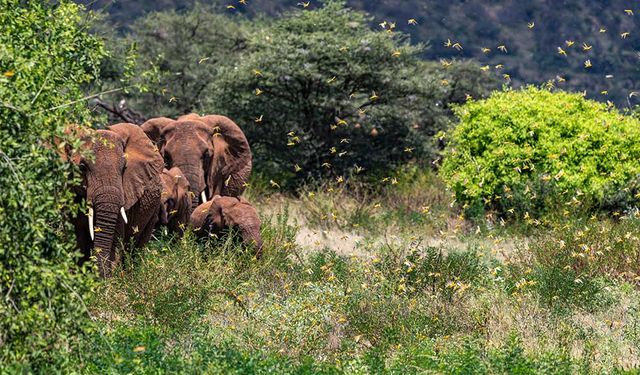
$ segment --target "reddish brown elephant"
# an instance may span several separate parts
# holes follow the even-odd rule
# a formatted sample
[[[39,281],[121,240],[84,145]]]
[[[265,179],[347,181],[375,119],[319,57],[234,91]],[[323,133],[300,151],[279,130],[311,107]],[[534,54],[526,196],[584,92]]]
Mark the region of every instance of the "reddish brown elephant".
[[[191,211],[191,200],[188,181],[179,168],[175,167],[169,170],[164,169],[161,175],[162,187],[163,187],[162,194],[159,217],[160,223],[167,226],[170,231],[182,233],[189,222]]]
[[[250,148],[244,133],[233,121],[226,117],[217,115],[199,116],[195,114],[181,116],[177,121],[166,118],[155,118],[144,123],[141,127],[150,139],[156,142],[167,168],[179,167],[189,182],[190,190],[193,194],[192,201],[192,208],[196,207],[199,203],[203,203],[215,195],[238,196],[243,192],[251,172],[252,162],[252,156]]]
[[[202,236],[210,234],[220,235],[225,229],[234,228],[238,230],[245,244],[255,247],[257,258],[261,255],[263,243],[260,234],[260,228],[261,222],[256,210],[247,200],[242,197],[237,198],[217,195],[212,198],[212,200],[198,206],[191,215],[190,220],[190,224],[195,228],[195,232]]]
[[[79,214],[74,220],[77,241],[86,258],[93,254],[96,258],[101,277],[109,277],[119,259],[116,253],[116,246],[119,240],[139,248],[149,240],[158,217],[161,191],[160,174],[162,170],[163,162],[152,143],[137,125],[123,123],[111,126],[106,130],[84,130],[80,136],[83,143],[81,151],[73,153],[68,146],[64,149],[66,158],[79,166],[83,179],[82,184],[75,189],[78,201],[87,200],[88,212]]]

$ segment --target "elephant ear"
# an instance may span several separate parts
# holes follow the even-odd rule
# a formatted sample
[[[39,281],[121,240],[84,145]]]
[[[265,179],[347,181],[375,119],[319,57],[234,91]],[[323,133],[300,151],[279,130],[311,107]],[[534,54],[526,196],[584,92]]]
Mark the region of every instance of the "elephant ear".
[[[121,123],[109,127],[109,129],[119,135],[123,141],[126,162],[123,177],[123,185],[125,204],[125,209],[131,208],[140,198],[149,187],[153,185],[160,186],[160,175],[163,169],[163,160],[151,141],[140,127],[127,123]]]
[[[65,126],[62,136],[55,136],[54,143],[55,147],[58,154],[63,161],[71,162],[76,165],[79,165],[84,155],[91,151],[92,145],[92,137],[96,135],[93,129],[75,124],[70,124]],[[74,149],[73,144],[77,144],[78,141],[79,143],[78,147]]]
[[[174,120],[169,118],[163,117],[157,117],[159,118],[154,118],[147,121],[140,126],[148,138],[154,142],[152,143],[158,144],[161,139],[162,131],[166,126],[175,122]]]
[[[199,119],[210,128],[213,147],[213,155],[207,175],[209,190],[209,196],[218,195],[238,197],[243,193],[251,173],[252,165],[252,154],[247,140],[240,127],[227,117],[216,115],[207,115]]]

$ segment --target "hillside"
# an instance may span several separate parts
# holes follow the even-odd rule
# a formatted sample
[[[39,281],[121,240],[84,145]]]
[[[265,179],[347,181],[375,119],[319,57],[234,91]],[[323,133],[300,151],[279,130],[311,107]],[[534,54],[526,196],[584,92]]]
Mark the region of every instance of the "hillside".
[[[634,95],[629,99],[629,94],[638,88],[637,81],[640,38],[637,30],[640,8],[633,9],[634,4],[624,0],[586,2],[577,0],[524,2],[511,0],[486,1],[474,0],[433,1],[411,0],[385,0],[377,1],[349,0],[348,4],[357,9],[365,10],[373,16],[376,27],[384,21],[396,23],[397,29],[410,33],[413,42],[429,44],[423,55],[427,59],[452,59],[473,58],[494,70],[498,69],[501,75],[505,75],[505,82],[517,86],[526,83],[542,83],[555,79],[558,85],[574,91],[587,91],[587,96],[605,101],[611,100],[620,106],[637,103]],[[188,8],[193,4],[193,0],[167,1],[100,0],[96,1],[80,0],[94,8],[108,11],[111,19],[119,28],[125,28],[137,18],[149,12],[174,9],[179,10]],[[296,8],[296,0],[253,1],[247,5],[235,4],[235,9],[226,9],[227,2],[217,0],[221,11],[229,14],[242,13],[253,16],[259,13],[274,15]],[[308,9],[318,6],[318,1],[312,1]],[[418,24],[410,25],[408,19],[415,19]],[[451,40],[452,47],[445,47],[446,40]],[[453,48],[454,43],[460,43],[460,48]]]

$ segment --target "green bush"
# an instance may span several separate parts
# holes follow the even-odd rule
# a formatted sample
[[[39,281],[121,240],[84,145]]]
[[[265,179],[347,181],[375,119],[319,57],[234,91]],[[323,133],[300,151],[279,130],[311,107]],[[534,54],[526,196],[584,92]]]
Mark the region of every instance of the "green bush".
[[[158,331],[149,328],[120,326],[101,337],[96,335],[88,344],[88,348],[79,359],[85,373],[116,374],[128,373],[143,374],[172,373],[241,374],[386,374],[463,373],[492,374],[498,373],[523,374],[552,374],[597,373],[580,367],[580,363],[562,351],[529,353],[515,336],[495,347],[489,347],[480,339],[469,336],[459,340],[426,340],[403,349],[397,353],[391,353],[375,348],[370,349],[359,358],[352,358],[333,363],[308,357],[296,360],[284,355],[264,350],[247,351],[238,345],[217,343],[198,331],[192,333],[188,345],[178,344]]]
[[[420,345],[404,352],[400,358],[392,362],[389,373],[417,373],[494,374],[498,373],[511,374],[574,374],[578,368],[577,364],[565,353],[560,352],[550,353],[526,353],[521,342],[516,336],[512,336],[509,340],[497,348],[489,348],[478,340],[471,338],[466,338],[462,343],[454,342],[450,343],[442,350],[432,342],[426,341]]]
[[[77,336],[86,331],[89,321],[83,300],[93,286],[92,278],[76,267],[73,233],[63,214],[74,209],[72,196],[69,190],[71,167],[62,162],[52,146],[55,135],[61,135],[65,124],[72,122],[82,123],[89,113],[80,99],[83,95],[80,85],[96,77],[97,63],[104,54],[101,42],[87,34],[80,6],[69,1],[47,2],[36,0],[1,0],[0,6],[0,153],[0,273],[0,368],[38,372],[49,366],[60,368],[69,364],[64,356],[55,356],[60,362],[52,362],[53,355],[73,351]]]
[[[141,327],[128,327],[120,325],[115,329],[102,337],[96,336],[88,343],[89,347],[82,355],[79,362],[84,368],[84,373],[93,374],[151,374],[166,373],[189,374],[197,373],[214,374],[339,374],[338,370],[333,366],[308,359],[296,362],[289,357],[263,351],[248,351],[234,345],[223,345],[213,342],[200,332],[192,332],[188,345],[184,345],[166,337],[158,330]]]
[[[640,171],[640,123],[637,119],[622,115],[605,104],[585,99],[582,95],[564,92],[553,92],[528,86],[523,90],[496,92],[487,100],[471,101],[455,110],[461,122],[450,134],[444,157],[441,174],[460,203],[464,204],[470,214],[488,210],[495,210],[504,215],[512,214],[520,218],[528,214],[543,213],[555,209],[577,209],[586,210],[614,205],[610,197],[633,182]],[[619,198],[618,202],[630,203]]]

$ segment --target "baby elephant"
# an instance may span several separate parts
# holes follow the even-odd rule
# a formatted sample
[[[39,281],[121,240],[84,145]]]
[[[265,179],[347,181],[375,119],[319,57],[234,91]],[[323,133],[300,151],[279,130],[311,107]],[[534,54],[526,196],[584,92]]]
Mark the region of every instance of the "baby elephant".
[[[260,235],[260,227],[261,223],[257,211],[247,200],[242,197],[232,197],[216,195],[211,200],[196,207],[190,218],[190,223],[200,235],[213,234],[219,235],[224,229],[230,228],[234,228],[238,229],[244,243],[255,247],[256,253],[256,257],[259,258],[262,251],[262,241]]]
[[[170,231],[179,233],[183,233],[186,225],[188,224],[191,213],[191,200],[188,181],[179,168],[175,167],[169,170],[164,169],[160,175],[162,186],[161,202],[159,216],[159,222],[163,225],[167,226]]]

